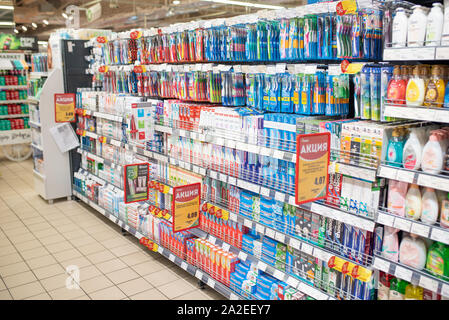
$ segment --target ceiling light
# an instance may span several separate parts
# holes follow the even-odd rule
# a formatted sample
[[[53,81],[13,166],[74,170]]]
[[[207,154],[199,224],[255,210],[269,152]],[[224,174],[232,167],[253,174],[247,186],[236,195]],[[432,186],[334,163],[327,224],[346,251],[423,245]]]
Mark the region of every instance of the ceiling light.
[[[14,28],[14,33],[18,34],[19,32],[19,30],[15,29]]]
[[[0,26],[15,26],[15,23],[10,21],[0,21]]]
[[[63,11],[62,15],[66,20],[68,17],[68,15],[64,12]]]
[[[0,9],[5,10],[14,10],[14,7],[12,6],[4,5],[0,5]]]
[[[263,4],[246,2],[242,1],[226,0],[203,0],[206,1],[226,4],[233,5],[237,5],[251,7],[269,9],[284,9],[284,7],[280,6],[269,5]]]
[[[49,23],[48,20],[44,19],[42,22],[46,25],[50,24]]]
[[[33,28],[37,28],[38,27],[36,23],[32,22],[31,24]]]
[[[27,27],[22,25],[22,27],[21,25],[22,30],[26,32],[28,30]]]
[[[175,5],[179,5],[180,3],[180,1],[178,0],[174,0],[173,3]]]

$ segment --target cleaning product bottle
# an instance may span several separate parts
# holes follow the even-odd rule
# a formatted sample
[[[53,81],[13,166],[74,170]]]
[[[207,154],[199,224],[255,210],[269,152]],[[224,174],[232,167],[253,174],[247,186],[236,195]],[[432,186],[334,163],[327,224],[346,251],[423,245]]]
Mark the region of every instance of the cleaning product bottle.
[[[406,90],[406,101],[407,105],[412,106],[422,106],[424,100],[425,92],[425,83],[423,75],[424,71],[425,72],[423,68],[419,66],[415,66],[413,70],[413,75],[411,79],[409,79]]]
[[[414,220],[418,220],[421,216],[422,206],[421,193],[418,185],[414,184],[411,184],[407,193],[405,201],[405,214],[407,218],[410,218]]]
[[[435,130],[431,132],[429,140],[423,148],[421,165],[422,171],[433,174],[439,174],[443,168],[443,164],[445,155],[445,153],[442,148],[443,146],[442,141],[444,136],[442,135],[441,131]]]
[[[412,284],[409,284],[406,286],[404,299],[407,300],[423,300],[423,288]]]
[[[445,228],[449,228],[449,192],[447,195],[447,199],[443,200],[441,204],[440,225],[440,226]]]
[[[408,47],[423,47],[426,34],[427,16],[427,9],[419,5],[417,5],[412,7],[413,11],[412,15],[409,17],[408,24],[408,33],[407,35]]]
[[[438,219],[439,208],[438,207],[438,200],[434,189],[426,187],[424,193],[422,197],[422,208],[421,221],[427,224],[431,224],[431,225],[435,224]]]
[[[427,18],[426,34],[425,45],[428,46],[435,46],[440,45],[442,35],[443,27],[443,5],[437,2],[432,4],[432,8]]]
[[[393,278],[390,282],[390,291],[389,300],[404,300],[405,296],[405,290],[409,282],[406,281],[401,279],[395,278]]]
[[[418,170],[421,166],[422,152],[425,144],[423,139],[423,135],[420,133],[423,131],[418,128],[411,128],[410,131],[409,137],[406,142],[404,146],[402,158],[402,163],[404,168],[412,170]]]
[[[405,200],[407,193],[408,183],[406,182],[390,179],[389,182],[388,196],[387,201],[387,205],[388,211],[396,215],[403,217],[405,216]]]
[[[428,252],[427,257],[426,269],[431,273],[435,275],[440,277],[449,275],[449,247],[441,242],[435,242],[430,248]]]
[[[425,243],[422,239],[415,235],[411,234],[403,236],[399,249],[399,261],[403,264],[419,270],[424,269],[426,262],[427,248]]]
[[[403,136],[401,135],[403,131],[398,128],[394,128],[392,132],[392,136],[388,143],[386,160],[388,165],[396,167],[401,167],[402,165],[402,160],[404,144]]]
[[[405,47],[407,43],[408,20],[408,18],[404,8],[400,7],[395,10],[395,15],[393,20],[392,29],[392,46],[395,47]]]
[[[393,76],[390,81],[388,85],[387,92],[387,102],[394,104],[405,104],[406,93],[406,89],[407,83],[403,76],[401,76],[401,66],[395,66],[393,70]]]
[[[426,92],[424,101],[424,105],[430,107],[443,107],[445,90],[445,83],[443,79],[443,70],[440,66],[436,65],[432,67],[431,72],[431,76],[428,83],[426,88]]]

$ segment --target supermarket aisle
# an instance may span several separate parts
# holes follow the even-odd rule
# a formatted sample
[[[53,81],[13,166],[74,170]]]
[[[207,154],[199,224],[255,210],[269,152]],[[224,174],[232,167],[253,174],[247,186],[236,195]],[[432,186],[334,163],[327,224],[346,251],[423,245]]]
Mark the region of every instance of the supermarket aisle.
[[[62,200],[49,205],[34,192],[31,159],[17,164],[0,158],[0,300],[9,299],[202,299],[223,299],[223,297],[208,287],[203,290],[197,288],[197,279],[157,253],[150,252],[139,244],[135,237],[122,235],[119,227],[92,209],[81,203]],[[79,289],[66,289],[66,268],[69,264],[79,266],[80,274]]]

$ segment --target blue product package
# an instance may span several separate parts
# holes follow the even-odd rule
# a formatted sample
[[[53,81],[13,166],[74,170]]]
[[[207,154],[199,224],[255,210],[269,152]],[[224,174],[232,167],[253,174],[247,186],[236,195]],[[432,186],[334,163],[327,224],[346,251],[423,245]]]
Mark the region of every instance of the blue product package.
[[[352,258],[353,238],[353,228],[351,225],[345,224],[344,225],[344,236],[343,240],[344,252],[344,256],[348,258]]]
[[[359,230],[358,241],[358,252],[356,261],[360,263],[363,263],[365,254],[364,255],[365,250],[365,246],[367,238],[367,232],[369,231],[363,230]]]
[[[360,242],[359,241],[360,233],[360,229],[353,227],[352,246],[352,257],[351,257],[354,261],[358,261],[358,256],[360,248],[359,246]]]

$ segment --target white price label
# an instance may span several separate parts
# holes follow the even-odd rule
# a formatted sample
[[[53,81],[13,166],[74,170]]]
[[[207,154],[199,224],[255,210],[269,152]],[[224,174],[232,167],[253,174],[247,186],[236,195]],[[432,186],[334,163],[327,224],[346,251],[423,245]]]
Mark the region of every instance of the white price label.
[[[418,175],[417,184],[421,186],[428,187],[433,187],[433,177],[429,175],[423,173]]]
[[[293,287],[294,288],[296,288],[298,286],[299,282],[298,280],[292,277],[288,277],[286,281],[286,283]]]
[[[449,285],[444,284],[443,283],[441,292],[442,296],[449,298]]]
[[[410,232],[417,235],[422,236],[426,238],[429,236],[430,228],[430,227],[423,224],[415,223],[413,223]]]
[[[434,120],[437,122],[440,122],[449,123],[449,111],[446,109],[442,110],[435,110]]]
[[[233,221],[237,221],[238,219],[236,214],[234,213],[230,213],[229,215],[229,219]]]
[[[260,192],[262,196],[269,197],[270,191],[270,190],[264,187],[261,187]]]
[[[292,238],[291,237],[289,242],[291,247],[296,248],[294,249],[300,250],[301,242],[299,240]]]
[[[280,150],[274,150],[273,153],[273,157],[279,159],[283,159],[284,152]]]
[[[275,233],[275,231],[269,228],[266,228],[265,233],[265,235],[273,239],[274,239]]]
[[[214,279],[213,281],[213,279],[209,277],[207,281],[207,285],[212,288],[214,288],[216,283]]]
[[[262,234],[265,234],[265,228],[264,226],[260,224],[256,224],[256,231]]]
[[[277,192],[275,194],[275,200],[282,201],[284,201],[285,195],[283,193]]]
[[[285,243],[285,235],[281,233],[277,232],[276,232],[275,236],[275,240],[276,240],[282,243]]]
[[[213,171],[210,171],[210,174],[211,178],[216,180],[217,178],[217,172]]]
[[[388,273],[389,271],[390,266],[390,262],[384,260],[376,257],[374,260],[373,267],[381,271],[383,271]]]
[[[432,238],[430,239],[448,244],[449,244],[449,230],[447,231],[436,228],[432,228],[431,237]]]
[[[249,144],[247,146],[248,152],[258,154],[259,152],[259,147],[255,145]]]
[[[230,298],[228,299],[233,300],[239,300],[238,296],[233,293],[231,293],[230,296]]]
[[[169,256],[169,260],[173,262],[175,261],[175,255],[171,254]]]
[[[437,47],[436,50],[436,60],[448,60],[449,58],[449,47]]]
[[[229,176],[228,179],[228,183],[232,185],[236,185],[236,178],[234,177]]]
[[[216,242],[216,238],[214,236],[210,235],[209,236],[208,240],[211,244],[215,244]]]
[[[219,173],[219,180],[226,183],[227,181],[227,176],[221,173]]]
[[[310,245],[306,243],[304,243],[302,244],[302,248],[301,250],[305,253],[311,255],[312,255],[313,249],[314,248]]]
[[[386,214],[379,212],[378,215],[377,222],[384,225],[392,227],[394,225],[394,221],[395,217],[391,215]]]
[[[279,270],[275,269],[273,273],[273,276],[278,279],[282,281],[284,280],[285,274]]]
[[[266,271],[267,266],[264,262],[260,261],[259,260],[257,267],[258,269],[264,272]]]
[[[224,139],[219,137],[218,136],[215,140],[215,144],[220,145],[224,145]]]
[[[412,271],[401,266],[398,266],[397,264],[395,272],[395,276],[396,276],[402,279],[410,282],[411,281],[413,272]]]
[[[203,272],[201,270],[197,269],[195,274],[195,278],[196,277],[201,280],[202,280],[203,274]]]
[[[394,223],[394,227],[407,232],[410,232],[412,222],[408,220],[397,217],[396,216]]]
[[[390,179],[396,179],[397,173],[398,170],[390,167],[385,166],[381,166],[379,170],[379,176]]]
[[[261,193],[259,192],[260,190],[260,186],[250,183],[247,183],[246,185],[246,189],[248,189],[248,190],[253,192],[257,194],[257,193]]]
[[[249,228],[252,228],[252,221],[248,220],[249,219],[244,219],[244,225]]]
[[[431,48],[420,48],[416,50],[413,50],[414,56],[415,58],[413,59],[418,60],[433,60],[435,57],[435,48],[429,47]]]
[[[434,292],[437,292],[438,288],[438,281],[432,279],[428,277],[421,275],[419,283],[419,287],[420,286]]]
[[[182,262],[181,264],[181,268],[184,270],[187,270],[187,266],[188,266],[186,262]]]
[[[238,258],[243,261],[246,261],[247,257],[247,254],[245,252],[241,251],[240,251],[238,255]]]
[[[222,245],[222,249],[227,252],[229,252],[230,246],[228,243],[223,243]]]
[[[236,146],[236,142],[233,140],[228,140],[226,141],[227,147],[228,147],[232,149],[234,149]]]
[[[398,170],[396,178],[397,180],[402,181],[409,183],[413,183],[414,179],[414,177],[415,173],[412,171],[402,170]]]
[[[449,179],[441,178],[437,177],[433,177],[433,188],[440,190],[447,191],[449,191]]]

